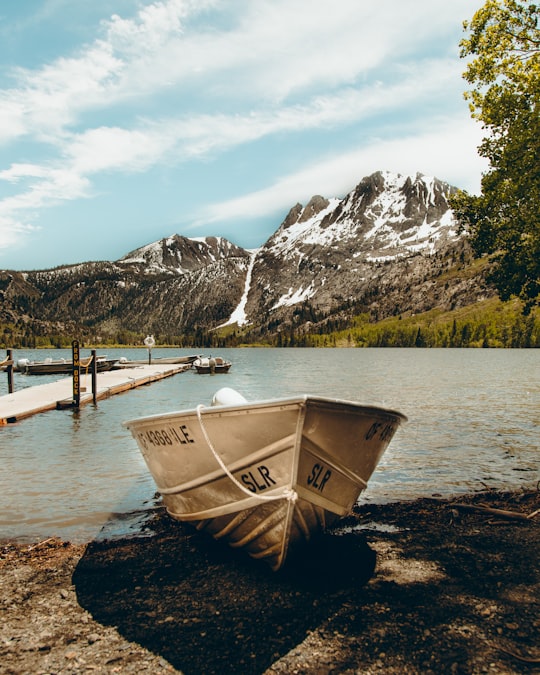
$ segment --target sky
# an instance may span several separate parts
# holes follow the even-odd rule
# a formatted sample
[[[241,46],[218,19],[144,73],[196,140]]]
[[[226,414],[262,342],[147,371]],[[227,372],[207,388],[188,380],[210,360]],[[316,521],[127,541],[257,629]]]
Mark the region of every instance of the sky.
[[[459,56],[459,41],[464,37],[463,24],[484,4],[481,0],[163,0],[5,0],[0,3],[0,269],[34,270],[93,260],[117,260],[134,249],[176,233],[189,237],[222,236],[249,250],[260,246],[273,234],[295,203],[306,204],[312,196],[345,197],[363,178],[378,170],[433,176],[477,195],[486,165],[476,152],[482,137],[481,125],[472,119],[463,96],[465,63]]]

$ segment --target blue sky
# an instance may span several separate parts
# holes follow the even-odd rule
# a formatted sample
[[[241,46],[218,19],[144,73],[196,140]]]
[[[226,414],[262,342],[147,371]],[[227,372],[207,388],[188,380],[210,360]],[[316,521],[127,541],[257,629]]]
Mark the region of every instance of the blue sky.
[[[221,235],[248,249],[262,245],[296,202],[305,204],[313,194],[343,197],[364,177],[378,170],[431,175],[478,194],[484,162],[476,155],[483,129],[472,120],[463,97],[465,63],[458,57],[463,20],[470,19],[483,0],[217,0],[26,0],[0,3],[0,269],[41,269],[89,260],[116,260],[137,247],[176,233],[191,237]]]

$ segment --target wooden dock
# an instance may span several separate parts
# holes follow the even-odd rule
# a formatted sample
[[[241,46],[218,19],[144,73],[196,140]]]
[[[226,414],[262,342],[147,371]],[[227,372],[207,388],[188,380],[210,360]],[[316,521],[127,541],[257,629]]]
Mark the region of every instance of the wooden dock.
[[[28,387],[0,397],[0,426],[16,422],[33,415],[55,409],[69,407],[73,394],[73,382],[72,377],[66,377],[51,383]],[[169,377],[189,369],[191,365],[181,364],[155,365],[151,364],[105,372],[97,374],[97,385],[96,400],[101,400],[116,394]],[[86,391],[80,393],[80,406],[93,402],[94,397],[91,388],[90,376],[86,385],[84,375],[81,379],[82,387],[87,387]]]

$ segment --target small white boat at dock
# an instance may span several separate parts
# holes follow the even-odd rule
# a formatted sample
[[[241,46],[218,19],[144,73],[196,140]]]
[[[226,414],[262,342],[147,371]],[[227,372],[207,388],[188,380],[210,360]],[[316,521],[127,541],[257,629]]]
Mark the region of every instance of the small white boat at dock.
[[[215,357],[209,356],[211,357],[199,357],[193,362],[193,366],[198,374],[208,374],[227,373],[233,364],[229,361],[219,356]]]
[[[210,408],[200,405],[194,409],[155,415],[125,422],[136,440],[170,515],[175,519],[188,522],[237,548],[242,548],[253,558],[265,560],[274,571],[280,569],[290,554],[339,518],[348,514],[362,492],[399,425],[407,419],[403,414],[394,411],[343,400],[304,395],[297,397],[248,402],[232,389],[223,388],[215,395]]]

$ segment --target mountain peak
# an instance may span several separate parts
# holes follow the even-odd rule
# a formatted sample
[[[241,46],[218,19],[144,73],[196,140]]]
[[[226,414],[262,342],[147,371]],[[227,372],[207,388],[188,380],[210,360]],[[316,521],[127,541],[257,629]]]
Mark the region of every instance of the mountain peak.
[[[298,203],[291,210],[279,229],[266,243],[265,248],[274,249],[275,255],[287,255],[292,249],[299,250],[306,246],[342,247],[344,242],[357,253],[368,250],[373,257],[404,256],[424,249],[429,253],[437,249],[437,242],[442,238],[455,238],[457,230],[447,198],[455,189],[434,177],[427,177],[419,173],[414,176],[405,176],[389,172],[378,171],[366,177],[343,199],[329,199],[319,196],[313,197],[305,208]]]
[[[185,274],[204,267],[222,259],[232,257],[248,257],[249,253],[244,249],[233,244],[223,237],[215,237],[189,238],[175,234],[134,250],[116,262],[123,264],[137,264],[145,266],[146,273]]]

